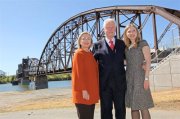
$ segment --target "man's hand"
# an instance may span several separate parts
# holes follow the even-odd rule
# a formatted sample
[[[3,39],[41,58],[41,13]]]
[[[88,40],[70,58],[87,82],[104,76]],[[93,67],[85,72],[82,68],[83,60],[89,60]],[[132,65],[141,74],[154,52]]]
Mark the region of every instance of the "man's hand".
[[[149,80],[144,80],[144,88],[145,90],[149,89]]]

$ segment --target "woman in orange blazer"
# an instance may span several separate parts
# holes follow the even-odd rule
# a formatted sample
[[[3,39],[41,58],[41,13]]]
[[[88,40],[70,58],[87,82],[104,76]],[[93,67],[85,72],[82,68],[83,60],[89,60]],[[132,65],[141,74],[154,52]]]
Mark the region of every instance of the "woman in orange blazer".
[[[79,119],[93,119],[94,117],[95,102],[96,103],[97,103],[99,99],[99,89],[98,72],[98,68],[97,63],[94,58],[92,53],[90,52],[90,48],[92,44],[92,39],[91,35],[87,32],[82,32],[79,37],[78,40],[78,47],[79,47],[76,51],[73,58],[72,69],[72,93],[73,103],[75,103],[75,107],[76,106]]]

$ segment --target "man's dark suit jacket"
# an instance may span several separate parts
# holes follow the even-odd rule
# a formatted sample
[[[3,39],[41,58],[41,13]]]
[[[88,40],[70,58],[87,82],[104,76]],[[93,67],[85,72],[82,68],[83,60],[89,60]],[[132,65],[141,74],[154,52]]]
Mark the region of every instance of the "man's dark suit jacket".
[[[107,89],[106,88],[107,84],[111,82],[109,81],[114,81],[114,85],[116,90],[119,91],[125,91],[126,87],[126,82],[124,65],[125,53],[125,45],[123,41],[115,39],[115,46],[113,52],[110,48],[108,44],[105,39],[104,39],[96,42],[93,46],[92,53],[93,51],[94,56],[97,61],[99,65],[99,72],[100,88],[100,92]]]

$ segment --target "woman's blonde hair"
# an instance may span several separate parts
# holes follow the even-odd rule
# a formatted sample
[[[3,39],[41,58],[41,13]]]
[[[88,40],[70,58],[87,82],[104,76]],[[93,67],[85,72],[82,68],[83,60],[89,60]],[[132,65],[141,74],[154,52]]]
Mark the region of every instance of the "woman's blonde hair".
[[[80,41],[81,41],[82,35],[87,34],[89,34],[90,36],[92,35],[88,32],[86,31],[85,31],[81,33],[78,38],[77,42],[78,48],[81,48]],[[93,41],[91,36],[91,39],[91,46],[93,42]],[[90,45],[89,49],[91,47]]]
[[[130,40],[127,36],[127,32],[126,34],[127,30],[131,27],[134,27],[135,28],[137,33],[137,37],[135,41],[135,43],[133,47],[137,48],[137,43],[141,40],[141,36],[139,31],[137,27],[133,24],[132,23],[128,25],[125,27],[125,28],[123,36],[123,39],[127,48],[129,48],[130,44],[131,46],[131,41]]]

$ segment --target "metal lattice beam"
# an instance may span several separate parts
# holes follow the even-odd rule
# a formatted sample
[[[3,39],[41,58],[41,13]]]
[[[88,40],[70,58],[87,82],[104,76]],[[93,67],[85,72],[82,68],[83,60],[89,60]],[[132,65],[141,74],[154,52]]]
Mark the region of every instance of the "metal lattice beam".
[[[116,33],[118,38],[123,35],[121,31],[126,25],[130,23],[135,23],[138,27],[142,34],[143,33],[143,29],[152,13],[154,16],[153,26],[155,26],[156,19],[155,18],[156,15],[159,15],[169,21],[179,26],[180,26],[180,14],[179,10],[175,10],[156,6],[137,5],[137,6],[133,5],[135,6],[115,6],[99,8],[86,11],[76,15],[67,20],[58,27],[52,34],[48,40],[43,50],[38,64],[37,75],[45,74],[64,73],[69,72],[71,71],[72,63],[71,65],[73,54],[77,48],[77,38],[82,31],[86,31],[90,32],[93,38],[94,39],[99,40],[103,38],[104,37],[103,24],[104,19],[111,17],[111,18],[115,18],[117,24],[117,28]],[[156,46],[157,44],[156,49],[158,48],[157,39],[157,34],[158,33],[154,32],[154,39],[155,37],[154,43]],[[154,31],[156,31],[156,27],[154,27]],[[146,15],[143,17],[141,16]]]

